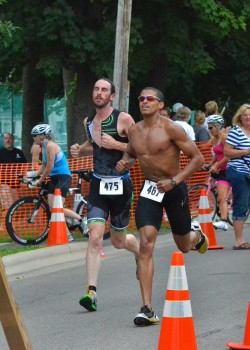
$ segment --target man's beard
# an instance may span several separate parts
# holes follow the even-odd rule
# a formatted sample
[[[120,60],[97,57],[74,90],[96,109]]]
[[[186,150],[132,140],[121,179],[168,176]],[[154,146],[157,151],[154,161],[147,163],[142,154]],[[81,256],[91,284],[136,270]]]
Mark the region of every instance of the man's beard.
[[[96,104],[94,101],[94,105],[96,109],[102,109],[106,107],[109,103],[109,101],[105,102],[101,103],[103,104]]]

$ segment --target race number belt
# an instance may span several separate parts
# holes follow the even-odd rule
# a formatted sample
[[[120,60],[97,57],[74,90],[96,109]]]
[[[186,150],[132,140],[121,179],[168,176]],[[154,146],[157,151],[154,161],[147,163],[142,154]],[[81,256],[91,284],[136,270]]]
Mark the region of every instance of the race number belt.
[[[164,198],[165,193],[160,193],[158,190],[155,182],[149,180],[145,180],[144,185],[140,194],[140,196],[153,200],[158,202],[162,202],[163,196]]]
[[[121,177],[116,177],[110,178],[100,177],[100,181],[99,194],[104,195],[122,195],[123,193],[123,181]]]

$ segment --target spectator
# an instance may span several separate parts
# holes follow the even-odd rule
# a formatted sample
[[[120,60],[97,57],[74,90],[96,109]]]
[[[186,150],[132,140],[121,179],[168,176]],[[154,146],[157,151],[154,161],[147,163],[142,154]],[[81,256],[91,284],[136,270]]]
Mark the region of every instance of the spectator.
[[[23,152],[19,149],[14,147],[14,135],[10,133],[8,133],[4,135],[3,144],[4,142],[4,147],[0,149],[0,163],[27,163],[26,157],[25,157]]]
[[[218,105],[216,101],[208,101],[205,105],[205,116],[207,117],[211,115],[217,114],[217,115],[219,114],[218,109]]]
[[[224,153],[229,159],[226,172],[227,178],[232,187],[233,199],[233,213],[232,217],[233,221],[235,236],[235,243],[232,248],[235,250],[250,249],[250,244],[245,241],[243,234],[243,228],[246,218],[246,214],[249,208],[250,198],[250,104],[243,104],[236,113],[233,118],[233,126],[228,134],[224,148]]]
[[[4,147],[0,149],[0,163],[4,164],[17,163],[27,163],[26,157],[25,157],[23,152],[19,149],[14,147],[14,135],[10,133],[6,133],[8,134],[4,134],[3,143]],[[7,210],[14,201],[18,199],[18,193],[16,189],[19,187],[19,183],[15,184],[12,183],[10,177],[7,180],[8,183],[2,183],[0,187],[0,201],[3,208]]]
[[[184,106],[179,108],[177,113],[176,116],[176,120],[175,122],[179,124],[184,130],[187,135],[191,140],[195,141],[195,135],[193,127],[188,124],[190,120],[191,116],[191,111],[188,107]]]
[[[211,140],[213,157],[210,163],[205,166],[210,170],[211,176],[214,180],[217,188],[220,213],[221,220],[214,223],[213,224],[216,229],[221,229],[225,231],[228,229],[227,219],[228,215],[227,197],[230,186],[226,176],[226,167],[228,160],[228,158],[224,156],[224,152],[223,152],[227,134],[223,131],[224,121],[223,117],[219,115],[210,115],[207,120],[208,124],[208,128],[212,136]]]
[[[178,112],[179,108],[183,107],[183,104],[178,102],[174,104],[172,108],[172,112],[171,119],[175,121],[176,119],[176,113]]]
[[[195,138],[196,142],[206,142],[210,140],[210,136],[208,131],[205,127],[204,125],[205,121],[205,114],[203,111],[199,110],[197,110],[194,117],[195,121],[195,123],[193,127],[195,135]]]
[[[160,115],[166,117],[167,118],[171,118],[170,111],[171,110],[167,107],[165,107],[160,110]]]
[[[205,105],[205,117],[206,117],[204,125],[207,130],[208,130],[207,119],[210,115],[217,115],[219,114],[218,110],[218,106],[217,102],[212,100],[213,101],[208,101]]]

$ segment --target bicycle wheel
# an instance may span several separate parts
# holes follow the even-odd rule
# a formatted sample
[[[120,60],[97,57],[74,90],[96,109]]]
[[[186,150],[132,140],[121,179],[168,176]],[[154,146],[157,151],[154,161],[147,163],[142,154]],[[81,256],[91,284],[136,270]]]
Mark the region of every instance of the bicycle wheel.
[[[199,206],[199,202],[202,188],[203,190],[204,188],[207,192],[208,186],[205,184],[197,184],[192,186],[188,189],[189,203],[189,207],[192,219],[193,218],[197,218],[198,216]],[[216,215],[217,205],[217,198],[215,194],[211,189],[207,195],[210,208],[211,216],[212,221],[214,219]]]
[[[75,212],[81,216],[83,221],[86,222],[86,225],[83,226],[85,227],[79,226],[79,229],[84,236],[88,238],[89,238],[89,229],[87,225],[87,208],[86,204],[87,202],[87,197],[84,198],[84,199],[86,202],[82,201],[79,204]],[[105,240],[109,238],[110,238],[110,231],[108,231],[104,233],[103,239]]]
[[[19,244],[24,245],[37,245],[46,240],[49,231],[50,211],[48,204],[44,201],[40,201],[39,197],[23,197],[12,204],[9,209],[6,216],[6,228],[10,237]]]

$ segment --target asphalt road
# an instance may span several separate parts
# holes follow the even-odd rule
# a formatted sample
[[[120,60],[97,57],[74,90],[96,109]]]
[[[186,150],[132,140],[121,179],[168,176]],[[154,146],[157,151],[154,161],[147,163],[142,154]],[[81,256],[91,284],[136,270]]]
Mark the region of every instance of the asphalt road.
[[[42,268],[19,269],[16,274],[14,270],[8,275],[14,295],[23,316],[34,350],[82,350],[86,349],[105,350],[156,350],[158,346],[161,324],[143,328],[134,327],[133,317],[138,313],[141,306],[141,300],[138,282],[135,277],[135,265],[133,257],[128,252],[115,250],[107,241],[104,247],[105,256],[102,260],[102,264],[98,287],[98,311],[93,313],[86,312],[78,303],[79,298],[85,289],[85,269],[83,255],[86,246],[81,247],[82,251],[74,254],[75,258],[52,261],[50,257],[46,258],[48,264]],[[242,251],[236,251],[232,250],[234,239],[233,229],[226,232],[220,231],[215,232],[218,245],[223,245],[225,249],[215,250],[210,250],[203,256],[193,250],[184,256],[194,322],[197,345],[199,350],[227,350],[226,342],[243,342],[250,293],[250,250]],[[176,249],[171,233],[158,235],[155,253],[155,271],[153,295],[153,307],[161,319],[163,308],[172,254]],[[3,332],[0,328],[0,350],[8,350]],[[245,225],[246,239],[250,241],[249,223]]]

